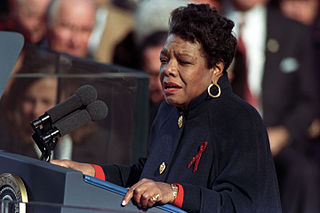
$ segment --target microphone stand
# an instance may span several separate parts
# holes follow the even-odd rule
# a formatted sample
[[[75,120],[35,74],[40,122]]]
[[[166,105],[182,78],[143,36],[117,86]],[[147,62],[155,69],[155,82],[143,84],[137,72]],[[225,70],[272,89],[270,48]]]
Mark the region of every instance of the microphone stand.
[[[60,136],[59,131],[58,129],[52,127],[52,123],[50,119],[44,119],[40,117],[40,118],[36,120],[31,122],[31,125],[34,131],[32,135],[32,137],[35,142],[40,150],[42,154],[40,158],[39,159],[44,161],[49,162],[51,157],[52,152],[55,148],[56,145],[58,141],[58,137]]]

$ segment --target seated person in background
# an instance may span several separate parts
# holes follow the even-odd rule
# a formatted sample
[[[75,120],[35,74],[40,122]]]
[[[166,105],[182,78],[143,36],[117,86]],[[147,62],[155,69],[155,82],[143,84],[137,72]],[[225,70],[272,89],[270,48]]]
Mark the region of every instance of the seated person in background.
[[[66,53],[74,56],[81,57],[86,57],[88,53],[88,45],[89,39],[93,30],[95,22],[95,18],[96,8],[95,1],[89,0],[53,0],[49,8],[48,13],[48,32],[47,41],[50,48],[56,51]]]
[[[163,101],[164,97],[160,80],[160,66],[161,64],[159,59],[162,48],[165,42],[168,35],[168,31],[156,31],[145,38],[140,48],[141,51],[140,56],[141,65],[141,69],[149,75],[149,94],[150,98],[149,119],[151,124],[157,112],[159,105]]]
[[[51,0],[8,0],[9,9],[9,13],[4,15],[0,17],[0,30],[8,31],[12,31],[21,33],[24,37],[25,41],[36,44],[43,41],[47,31],[46,14],[47,9]]]
[[[38,149],[31,136],[33,132],[30,122],[36,119],[46,111],[56,105],[57,101],[57,93],[58,81],[56,77],[29,77],[23,78],[14,78],[6,96],[1,101],[1,109],[4,113],[0,120],[1,129],[5,129],[1,138],[0,149],[37,158],[40,157],[40,150]],[[37,63],[37,72],[42,73],[49,73],[53,74],[55,71],[55,67],[53,63],[48,63],[45,62],[41,63]],[[26,66],[22,66],[18,73],[27,73],[31,72],[35,74],[35,70],[31,70]]]
[[[188,212],[239,212],[280,213],[281,209],[276,175],[268,140],[266,129],[261,118],[256,110],[233,93],[226,72],[233,58],[237,42],[232,33],[233,22],[219,15],[216,10],[204,5],[189,4],[188,6],[177,8],[172,12],[170,24],[169,34],[160,56],[161,65],[160,72],[160,78],[166,102],[162,102],[151,130],[149,155],[132,166],[108,165],[102,166],[103,172],[97,172],[100,166],[69,161],[52,161],[52,163],[61,165],[79,170],[86,174],[102,178],[119,185],[129,188],[121,204],[126,205],[132,198],[141,207],[146,208],[158,204],[170,203]]]
[[[59,102],[72,95],[81,84],[75,79],[59,77],[55,74],[59,68],[59,73],[68,73],[72,69],[71,65],[66,58],[57,66],[55,58],[43,58],[44,54],[37,55],[37,51],[26,49],[26,55],[21,68],[11,80],[12,83],[7,88],[8,92],[2,98],[0,104],[0,108],[3,113],[0,119],[0,137],[1,139],[0,148],[7,151],[24,155],[35,158],[39,158],[41,153],[36,144],[32,138],[33,130],[31,127],[30,122],[37,119],[47,111],[53,107]],[[108,162],[108,157],[103,154],[107,149],[108,145],[107,141],[108,131],[97,124],[93,122],[89,122],[88,124],[60,138],[51,157],[54,159],[71,159],[84,162],[97,161],[101,163]]]
[[[134,18],[135,18],[135,24],[131,32],[128,33],[115,47],[113,52],[113,56],[112,63],[123,66],[137,69],[141,69],[141,64],[136,62],[140,60],[139,59],[140,47],[144,42],[147,37],[156,32],[161,31],[168,31],[168,23],[170,12],[176,8],[181,6],[185,6],[188,2],[187,0],[160,0],[162,1],[154,0],[142,0],[137,6]]]

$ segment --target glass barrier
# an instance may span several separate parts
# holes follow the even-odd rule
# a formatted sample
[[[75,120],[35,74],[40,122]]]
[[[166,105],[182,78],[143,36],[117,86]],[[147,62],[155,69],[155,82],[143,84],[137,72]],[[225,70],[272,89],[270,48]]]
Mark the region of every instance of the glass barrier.
[[[69,158],[80,162],[130,164],[146,154],[147,147],[149,95],[148,90],[149,77],[144,73],[137,70],[133,70],[118,66],[98,63],[88,59],[82,59],[32,46],[26,46],[21,54],[1,100],[0,108],[3,115],[0,119],[0,134],[1,138],[0,149],[37,158],[39,157],[39,153],[31,138],[32,130],[30,126],[30,122],[58,103],[71,96],[81,85],[90,84],[96,88],[99,99],[105,102],[108,107],[108,114],[106,118],[95,122],[91,122],[63,137],[57,143],[53,158]]]

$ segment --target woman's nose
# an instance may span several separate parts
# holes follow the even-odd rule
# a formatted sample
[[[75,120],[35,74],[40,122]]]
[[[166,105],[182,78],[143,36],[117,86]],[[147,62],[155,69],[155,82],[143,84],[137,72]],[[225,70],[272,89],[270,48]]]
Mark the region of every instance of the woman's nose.
[[[170,60],[167,65],[166,65],[164,70],[164,74],[168,76],[176,76],[177,72],[177,64],[174,60]]]
[[[46,110],[47,109],[42,106],[44,105],[40,103],[36,103],[34,106],[32,113],[33,120],[39,118]]]

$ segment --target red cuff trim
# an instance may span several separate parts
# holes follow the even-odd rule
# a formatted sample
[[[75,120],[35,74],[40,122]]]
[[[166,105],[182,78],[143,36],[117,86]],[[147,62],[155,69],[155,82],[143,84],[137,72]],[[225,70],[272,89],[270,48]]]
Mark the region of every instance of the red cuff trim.
[[[178,191],[177,196],[174,202],[173,201],[173,205],[177,207],[182,208],[184,196],[184,190],[182,186],[182,185],[174,183],[178,186]]]
[[[93,164],[91,164],[94,168],[95,172],[95,176],[94,177],[98,178],[105,181],[105,174],[101,166]]]

